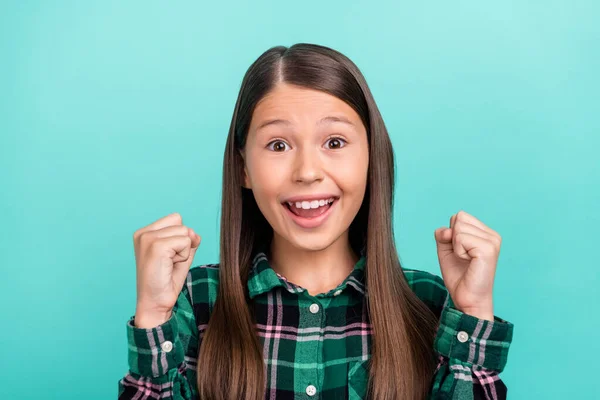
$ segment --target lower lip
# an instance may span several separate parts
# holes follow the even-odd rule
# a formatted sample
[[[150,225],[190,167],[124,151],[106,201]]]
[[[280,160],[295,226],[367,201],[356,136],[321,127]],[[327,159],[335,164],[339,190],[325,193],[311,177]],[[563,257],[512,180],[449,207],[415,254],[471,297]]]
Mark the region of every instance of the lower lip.
[[[339,199],[335,199],[324,213],[316,217],[312,218],[306,218],[299,216],[295,214],[289,209],[287,205],[283,204],[283,206],[288,214],[296,224],[303,228],[315,228],[323,224],[328,217],[331,213],[334,207],[337,203]]]

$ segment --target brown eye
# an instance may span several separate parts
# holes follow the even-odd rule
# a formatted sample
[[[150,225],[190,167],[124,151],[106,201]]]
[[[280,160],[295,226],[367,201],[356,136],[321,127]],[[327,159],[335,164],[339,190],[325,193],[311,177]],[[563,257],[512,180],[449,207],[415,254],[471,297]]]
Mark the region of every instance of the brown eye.
[[[285,151],[285,146],[286,146],[285,142],[284,142],[280,140],[276,140],[270,143],[269,143],[268,147],[272,149],[272,150],[276,152],[280,152]]]
[[[346,143],[345,140],[341,139],[342,138],[333,137],[328,140],[329,146],[327,146],[331,149],[338,149],[343,147],[345,146],[341,143]]]

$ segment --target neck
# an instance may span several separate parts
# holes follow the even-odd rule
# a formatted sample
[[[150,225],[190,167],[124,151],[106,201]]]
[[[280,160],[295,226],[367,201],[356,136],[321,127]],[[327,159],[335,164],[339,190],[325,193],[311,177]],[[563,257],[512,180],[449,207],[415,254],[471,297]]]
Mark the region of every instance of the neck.
[[[272,268],[289,281],[306,289],[310,295],[328,292],[336,287],[348,277],[359,258],[351,248],[348,238],[348,230],[336,240],[336,241],[326,248],[319,250],[308,250],[295,247],[275,232],[270,247],[270,263]]]

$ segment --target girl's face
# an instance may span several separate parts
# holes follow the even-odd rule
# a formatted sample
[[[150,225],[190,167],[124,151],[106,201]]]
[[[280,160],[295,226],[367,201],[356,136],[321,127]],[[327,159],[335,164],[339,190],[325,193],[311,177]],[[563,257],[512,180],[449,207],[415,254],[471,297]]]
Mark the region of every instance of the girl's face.
[[[339,239],[347,240],[348,229],[361,206],[366,189],[369,155],[366,129],[357,113],[347,104],[336,97],[323,92],[288,84],[280,83],[258,103],[253,114],[245,146],[242,152],[245,162],[244,175],[244,186],[252,190],[258,206],[274,231],[274,241],[284,240],[296,248],[315,251],[326,248]]]

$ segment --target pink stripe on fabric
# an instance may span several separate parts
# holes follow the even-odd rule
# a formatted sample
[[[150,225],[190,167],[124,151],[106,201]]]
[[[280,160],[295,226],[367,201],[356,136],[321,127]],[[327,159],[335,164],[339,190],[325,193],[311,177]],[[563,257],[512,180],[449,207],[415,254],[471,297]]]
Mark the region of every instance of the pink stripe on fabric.
[[[153,375],[158,375],[158,351],[156,347],[156,344],[154,339],[153,334],[151,329],[147,329],[146,332],[150,347],[151,347],[151,352],[152,356],[151,361],[151,367]]]
[[[140,379],[137,379],[130,374],[132,373],[128,373],[123,379],[124,383],[126,383],[130,386],[138,386],[153,389],[159,391],[170,385],[169,383],[165,383],[161,385],[154,384],[148,380],[148,378],[141,377]]]
[[[280,332],[270,333],[258,332],[258,336],[268,339],[283,339],[292,340],[300,342],[309,341],[330,339],[336,339],[345,338],[353,336],[367,336],[368,334],[372,334],[372,330],[358,330],[337,334],[326,334],[322,336],[321,335],[299,336],[290,334],[278,333]]]
[[[267,296],[267,323],[272,326],[273,323],[273,293],[269,292]],[[265,340],[264,343],[263,353],[265,359],[270,359],[269,355],[270,341]],[[271,378],[271,384],[269,385],[270,389],[270,395],[272,398],[275,388],[272,384],[273,383]],[[264,363],[265,377],[267,377],[267,363]]]
[[[186,285],[188,289],[189,297],[190,295],[191,302],[193,305],[193,297],[192,286],[193,288],[192,281],[192,273],[190,269],[186,277]]]
[[[142,378],[137,380],[128,374],[122,381],[122,386],[136,387],[137,389],[136,393],[133,399],[143,399],[154,398],[158,399],[165,395],[171,396],[172,390],[167,391],[163,392],[162,388],[166,387],[170,387],[170,384],[168,383],[162,385],[158,385],[152,384],[146,380],[148,378]]]
[[[440,355],[438,355],[438,359],[436,368],[434,372],[434,374],[438,372],[442,366],[446,363],[446,359],[444,356]]]
[[[162,350],[160,353],[160,359],[162,368],[162,372],[165,373],[168,369],[168,365],[166,357],[166,353]],[[157,335],[160,343],[162,344],[165,340],[164,334],[162,328],[158,327],[157,330]]]
[[[320,332],[323,330],[317,327],[311,328],[298,328],[291,326],[281,326],[269,324],[268,325],[260,324],[256,324],[256,327],[265,331],[266,332],[285,332],[295,334],[303,334]],[[350,330],[356,328],[366,330],[372,330],[372,325],[368,323],[362,322],[358,322],[347,325],[339,327],[327,326],[324,329],[325,332],[342,332],[346,330]]]
[[[276,291],[276,295],[277,319],[277,326],[281,326],[282,322],[283,312],[283,308],[281,295],[281,291]],[[275,400],[276,393],[275,388],[276,388],[277,368],[277,364],[273,363],[271,367],[271,399]],[[278,358],[279,340],[276,336],[273,345],[273,359],[277,360]]]
[[[493,400],[498,400],[498,395],[496,389],[495,382],[499,380],[500,378],[498,373],[494,371],[483,369],[475,370],[473,372],[476,377],[483,387],[484,387],[484,393],[486,393],[486,398]],[[488,390],[485,390],[486,386],[491,393],[491,398],[487,394]]]
[[[366,361],[369,357],[368,352],[369,351],[368,346],[367,338],[364,334],[361,341],[362,347],[362,360]],[[364,326],[368,326],[370,329],[371,325],[367,323],[367,314],[368,312],[367,301],[363,302],[362,313],[362,319],[361,328]]]
[[[474,363],[476,348],[478,344],[473,339],[470,343],[469,350],[468,362],[470,363]],[[477,338],[482,328],[483,324],[482,320],[479,320],[474,331],[471,336],[473,338]]]
[[[173,387],[172,382],[168,382],[158,385],[151,382],[151,378],[147,377],[141,377],[137,380],[129,371],[120,382],[123,386],[133,387],[138,388],[133,399],[164,398],[171,398],[173,394]],[[178,366],[178,372],[181,374],[185,374],[187,363],[183,363]]]
[[[483,364],[485,360],[485,350],[487,342],[487,340],[489,337],[491,333],[493,326],[493,322],[490,321],[487,325],[486,329],[481,340],[480,339],[479,355],[477,364],[482,365],[484,365]]]

